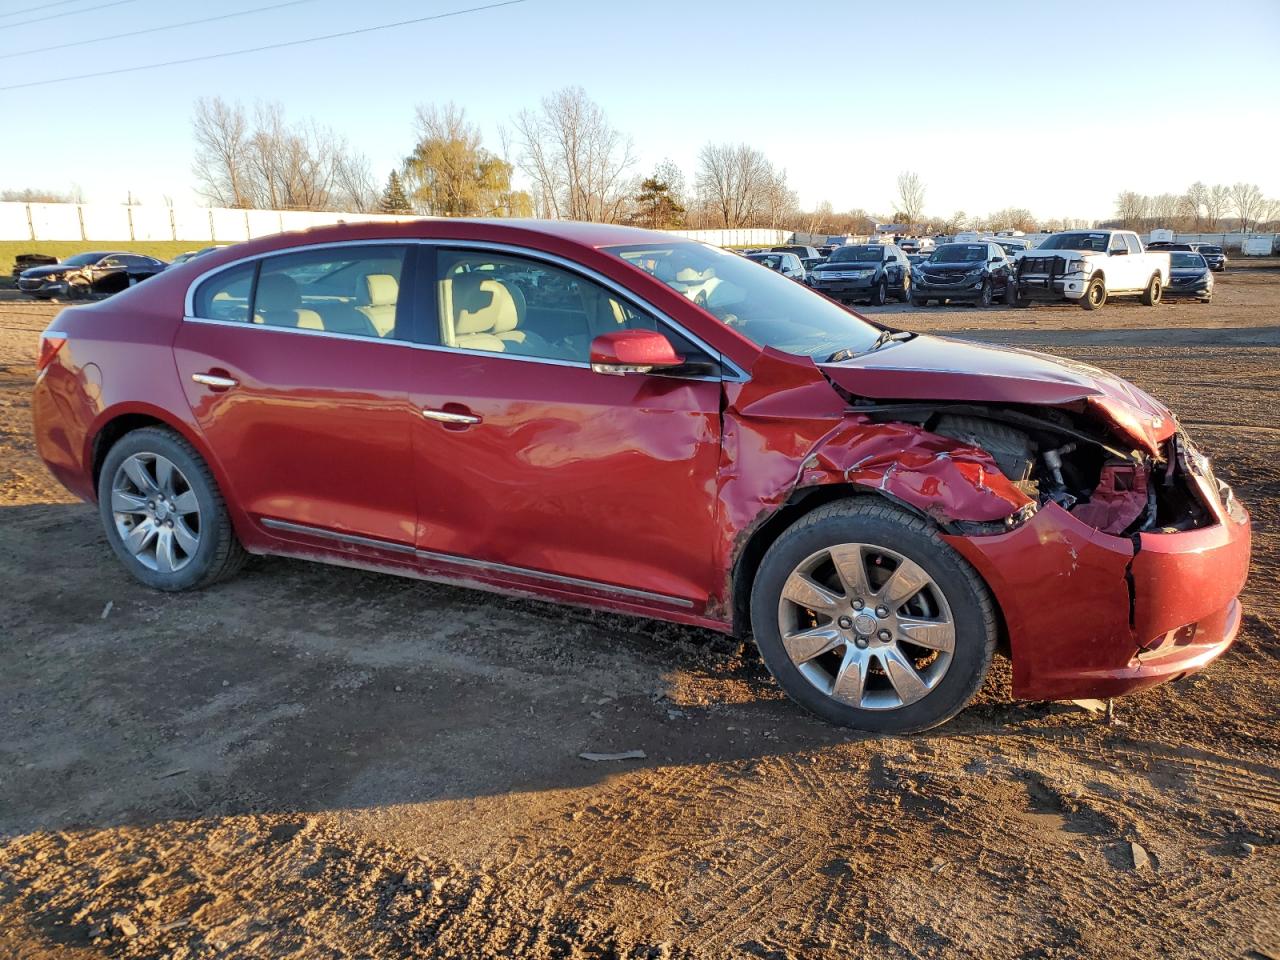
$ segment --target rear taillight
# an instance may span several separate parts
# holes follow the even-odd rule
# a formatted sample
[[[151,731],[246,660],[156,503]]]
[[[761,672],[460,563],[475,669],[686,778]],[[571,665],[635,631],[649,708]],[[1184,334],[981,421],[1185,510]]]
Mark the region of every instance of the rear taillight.
[[[59,333],[45,332],[41,337],[37,362],[37,373],[42,372],[52,361],[59,351],[67,341],[67,337]]]

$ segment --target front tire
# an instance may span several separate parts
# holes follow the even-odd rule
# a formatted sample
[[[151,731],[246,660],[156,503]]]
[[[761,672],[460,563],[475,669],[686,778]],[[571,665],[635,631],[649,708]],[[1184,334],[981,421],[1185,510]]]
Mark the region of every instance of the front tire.
[[[878,307],[884,306],[887,301],[887,283],[882,279],[877,286],[870,301],[870,305]]]
[[[1101,277],[1093,277],[1088,285],[1081,299],[1081,306],[1087,310],[1100,310],[1107,302],[1107,292],[1105,283]]]
[[[984,281],[981,289],[979,298],[976,305],[983,308],[988,308],[992,305],[993,297],[992,285],[989,279]]]
[[[1156,306],[1161,302],[1163,290],[1162,280],[1158,274],[1154,274],[1151,278],[1147,287],[1141,297],[1141,302],[1147,306]]]
[[[877,733],[914,733],[948,721],[964,708],[982,685],[994,653],[997,635],[993,602],[986,587],[972,567],[951,548],[928,522],[876,498],[837,501],[815,510],[783,533],[765,555],[751,591],[752,629],[765,664],[787,694],[800,705],[831,723]]]
[[[148,427],[128,433],[111,448],[105,458],[98,477],[99,512],[109,544],[127,570],[142,583],[159,590],[176,591],[203,587],[235,574],[247,557],[233,530],[225,503],[209,468],[191,444],[169,429]]]

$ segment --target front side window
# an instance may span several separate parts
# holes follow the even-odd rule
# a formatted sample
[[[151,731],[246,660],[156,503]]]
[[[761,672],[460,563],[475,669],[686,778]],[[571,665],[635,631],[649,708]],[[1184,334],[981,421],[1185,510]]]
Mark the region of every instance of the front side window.
[[[658,330],[666,335],[677,352],[689,362],[708,363],[712,359],[688,339],[604,287],[576,273],[539,260],[493,252],[441,250],[438,256],[437,304],[440,327],[440,343],[444,346],[549,360],[589,364],[591,341],[601,334],[631,329]]]
[[[817,293],[773,271],[763,270],[733,253],[693,241],[674,240],[669,243],[616,246],[605,251],[650,274],[756,344],[821,360],[843,351],[862,352],[875,344],[879,329]]]
[[[290,327],[373,338],[408,339],[406,319],[402,324],[398,319],[401,281],[407,248],[400,246],[351,245],[272,256],[262,260],[253,296],[252,322],[264,325]]]

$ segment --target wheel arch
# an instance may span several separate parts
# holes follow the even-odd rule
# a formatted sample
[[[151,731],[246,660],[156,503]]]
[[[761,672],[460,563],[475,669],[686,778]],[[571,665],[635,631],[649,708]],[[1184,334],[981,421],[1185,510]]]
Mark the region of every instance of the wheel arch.
[[[820,507],[839,500],[875,498],[933,522],[926,513],[889,494],[856,483],[829,483],[796,488],[784,502],[753,529],[740,548],[734,561],[732,573],[731,623],[733,636],[744,637],[749,633],[751,594],[760,565],[769,548],[788,529],[805,516]]]

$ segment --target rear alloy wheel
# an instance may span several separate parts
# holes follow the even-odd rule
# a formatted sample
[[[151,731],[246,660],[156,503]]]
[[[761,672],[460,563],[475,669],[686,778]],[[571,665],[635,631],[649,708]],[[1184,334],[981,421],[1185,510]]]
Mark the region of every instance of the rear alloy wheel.
[[[1143,304],[1149,306],[1156,306],[1161,302],[1163,290],[1162,280],[1158,274],[1154,274],[1151,278],[1148,285],[1141,298]]]
[[[992,601],[981,579],[926,521],[875,499],[831,503],[804,517],[778,539],[763,559],[752,592],[752,628],[766,666],[792,699],[826,720],[852,728],[885,733],[915,732],[943,723],[964,708],[981,686],[995,650],[996,630]]]
[[[1094,277],[1089,283],[1081,300],[1082,307],[1087,310],[1097,310],[1104,306],[1107,300],[1107,293],[1105,283],[1101,277]]]
[[[108,451],[99,475],[99,509],[107,538],[118,558],[135,578],[153,588],[172,591],[204,586],[236,572],[246,556],[232,529],[224,502],[208,468],[193,447],[178,435],[160,428],[146,428],[127,434]]]

